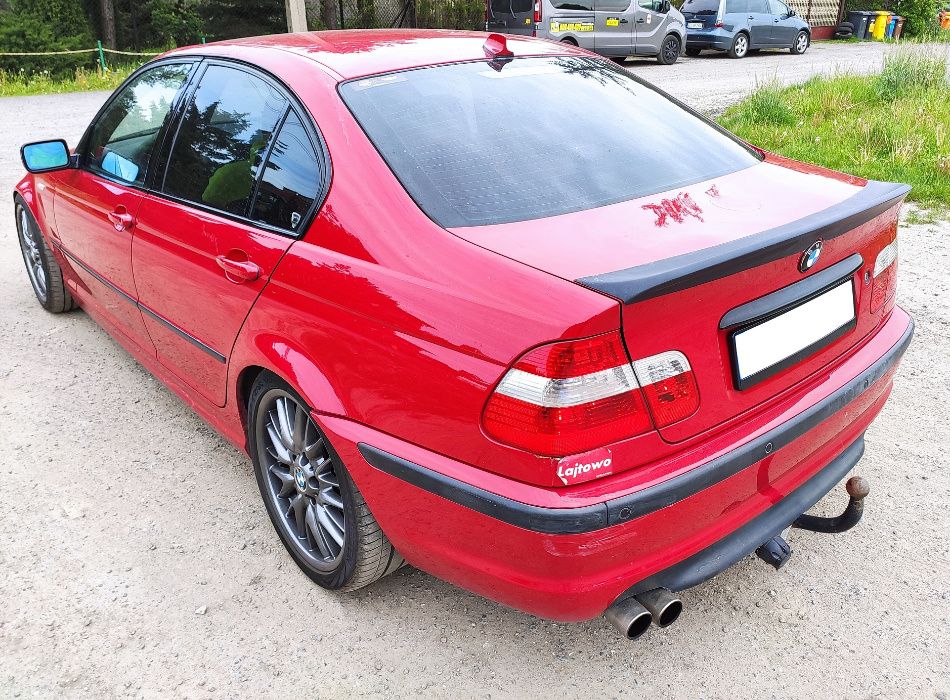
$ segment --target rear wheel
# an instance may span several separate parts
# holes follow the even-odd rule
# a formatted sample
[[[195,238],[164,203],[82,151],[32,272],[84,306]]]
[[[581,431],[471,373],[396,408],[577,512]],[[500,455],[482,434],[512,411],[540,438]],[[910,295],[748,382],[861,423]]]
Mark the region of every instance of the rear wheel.
[[[21,202],[17,202],[15,209],[19,243],[29,279],[37,299],[42,307],[52,313],[61,313],[75,308],[75,303],[64,283],[61,269],[28,208]]]
[[[685,50],[685,54],[690,57],[698,57],[701,53],[702,49],[687,47]]]
[[[562,43],[568,44],[574,46],[578,46],[577,41],[570,37],[566,37],[561,40],[561,44]]]
[[[382,531],[336,452],[310,415],[310,408],[292,388],[271,374],[263,373],[252,387],[248,408],[248,440],[260,491],[270,518],[288,552],[301,569],[321,587],[337,590],[354,590],[370,584],[401,566],[404,562]]]
[[[728,53],[731,58],[739,59],[745,57],[749,50],[749,40],[747,35],[743,33],[740,33],[736,35]]]
[[[795,42],[792,46],[790,50],[793,55],[799,55],[805,53],[811,43],[807,32],[801,31],[796,38]]]
[[[681,52],[682,46],[681,40],[674,34],[670,34],[665,37],[661,45],[657,58],[658,62],[663,65],[669,65],[674,64]]]

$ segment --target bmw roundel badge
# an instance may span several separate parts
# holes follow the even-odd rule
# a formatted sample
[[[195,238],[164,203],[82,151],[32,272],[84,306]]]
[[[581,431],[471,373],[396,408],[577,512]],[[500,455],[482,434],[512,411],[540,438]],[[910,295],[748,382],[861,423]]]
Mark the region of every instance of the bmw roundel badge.
[[[805,250],[800,259],[798,267],[800,272],[804,273],[813,267],[820,257],[822,249],[822,241],[820,240],[815,242]]]

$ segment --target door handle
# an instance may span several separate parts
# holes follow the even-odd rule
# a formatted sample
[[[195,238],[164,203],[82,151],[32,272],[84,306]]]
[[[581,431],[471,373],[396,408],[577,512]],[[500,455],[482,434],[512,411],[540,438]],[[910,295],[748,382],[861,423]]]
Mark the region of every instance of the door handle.
[[[751,20],[755,19],[754,15],[750,15],[749,14],[748,19]]]
[[[628,21],[627,19],[621,19],[619,23],[621,24],[625,24],[629,22]]]
[[[773,21],[774,23],[778,23],[780,20],[778,18],[774,18]]]
[[[112,211],[108,213],[107,217],[117,231],[122,231],[130,229],[135,225],[136,220],[127,210],[125,206],[120,205]]]
[[[636,21],[637,24],[645,23],[645,18],[638,18]]]
[[[261,270],[259,266],[249,260],[236,260],[226,255],[218,255],[215,260],[219,266],[225,272],[225,276],[231,281],[239,284],[253,281],[259,278]]]

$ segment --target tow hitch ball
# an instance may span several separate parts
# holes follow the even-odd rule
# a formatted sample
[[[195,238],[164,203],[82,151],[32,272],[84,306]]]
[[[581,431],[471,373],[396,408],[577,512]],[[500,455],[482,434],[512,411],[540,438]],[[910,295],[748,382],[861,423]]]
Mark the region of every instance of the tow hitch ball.
[[[863,514],[863,502],[870,490],[868,481],[858,475],[850,478],[846,484],[846,489],[850,498],[847,507],[838,517],[823,517],[804,514],[794,521],[791,527],[816,532],[833,534],[847,531],[859,522]],[[778,535],[760,546],[755,552],[758,556],[776,569],[780,569],[788,560],[793,552],[782,535]]]

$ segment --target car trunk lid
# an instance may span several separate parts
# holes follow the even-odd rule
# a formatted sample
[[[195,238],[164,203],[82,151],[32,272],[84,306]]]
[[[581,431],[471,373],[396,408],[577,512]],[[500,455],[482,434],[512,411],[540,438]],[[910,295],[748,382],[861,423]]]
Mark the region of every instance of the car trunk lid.
[[[879,251],[894,238],[897,208],[909,188],[808,171],[794,163],[773,157],[759,165],[689,187],[611,206],[533,221],[452,230],[468,240],[621,300],[624,339],[633,360],[673,350],[683,352],[691,365],[700,392],[700,408],[691,416],[660,429],[662,437],[674,443],[719,426],[780,396],[858,344],[882,319],[868,308],[871,288],[865,281]],[[808,268],[799,268],[806,251],[821,240],[820,251]]]

